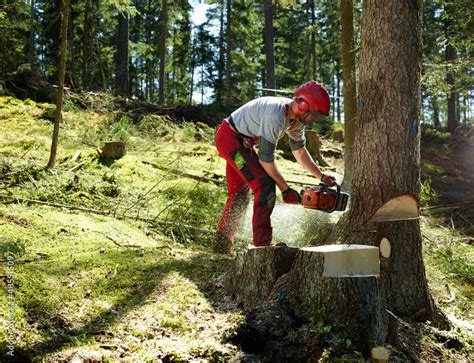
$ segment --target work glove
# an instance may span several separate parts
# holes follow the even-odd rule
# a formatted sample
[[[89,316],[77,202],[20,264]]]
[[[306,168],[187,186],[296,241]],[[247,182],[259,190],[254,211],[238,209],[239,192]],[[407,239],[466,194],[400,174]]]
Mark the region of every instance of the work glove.
[[[322,174],[320,179],[322,183],[327,185],[331,187],[335,185],[336,184],[336,180],[335,177],[328,175]]]
[[[300,204],[301,202],[301,195],[295,190],[289,187],[284,191],[282,192],[283,198],[284,203],[293,204]]]

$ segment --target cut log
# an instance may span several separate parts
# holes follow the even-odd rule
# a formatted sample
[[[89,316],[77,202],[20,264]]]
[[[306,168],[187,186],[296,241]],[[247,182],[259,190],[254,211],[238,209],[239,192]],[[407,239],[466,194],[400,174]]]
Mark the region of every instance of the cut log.
[[[404,194],[393,198],[388,201],[380,207],[372,217],[370,221],[373,222],[386,222],[393,221],[412,220],[419,219],[420,214],[420,210],[419,205],[417,199],[413,195],[409,194]]]
[[[378,276],[380,272],[379,253],[379,249],[373,246],[357,245],[328,245],[316,247],[306,247],[301,249],[305,251],[322,254],[324,258],[324,267],[322,273],[322,277],[353,277]]]

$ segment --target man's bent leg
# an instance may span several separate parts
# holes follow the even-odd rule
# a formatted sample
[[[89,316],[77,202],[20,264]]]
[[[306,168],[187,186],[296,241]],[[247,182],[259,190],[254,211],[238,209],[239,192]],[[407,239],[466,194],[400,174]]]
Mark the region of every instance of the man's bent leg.
[[[271,244],[272,238],[271,215],[275,204],[276,196],[276,190],[275,181],[268,175],[267,175],[257,179],[258,186],[255,190],[254,206],[252,223],[253,227],[253,244],[256,246],[267,246]]]

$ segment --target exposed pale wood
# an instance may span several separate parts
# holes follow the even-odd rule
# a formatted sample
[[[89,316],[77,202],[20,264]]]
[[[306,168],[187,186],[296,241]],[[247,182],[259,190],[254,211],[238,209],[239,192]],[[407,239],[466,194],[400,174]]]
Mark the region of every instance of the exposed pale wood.
[[[386,222],[390,221],[413,220],[418,219],[420,215],[420,210],[418,202],[414,196],[410,194],[405,194],[398,196],[391,199],[381,206],[372,217],[370,221],[373,222]]]
[[[72,162],[73,162],[77,161],[80,157],[81,156],[81,152],[80,150],[78,151],[74,154],[70,160]]]
[[[324,267],[322,273],[322,277],[353,277],[376,276],[380,274],[379,250],[376,246],[356,245],[343,245],[338,244],[334,245],[329,245],[314,247],[305,247],[301,249],[308,252],[321,254],[323,255]]]
[[[390,241],[387,238],[383,237],[380,243],[380,254],[385,258],[389,258],[391,254],[391,245]]]
[[[84,160],[68,170],[70,172],[74,172],[78,170],[88,162],[87,160]]]
[[[387,348],[379,346],[371,348],[371,357],[375,362],[379,363],[388,362],[390,356],[390,352]]]

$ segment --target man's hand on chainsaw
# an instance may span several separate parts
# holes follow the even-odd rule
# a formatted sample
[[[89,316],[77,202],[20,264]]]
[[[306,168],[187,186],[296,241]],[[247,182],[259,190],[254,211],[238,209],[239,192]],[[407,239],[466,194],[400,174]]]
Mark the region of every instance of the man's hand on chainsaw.
[[[331,187],[335,185],[336,184],[336,180],[335,177],[328,175],[322,174],[321,177],[321,182]]]
[[[295,190],[289,187],[284,191],[282,192],[283,198],[284,203],[293,204],[300,204],[301,202],[301,195]]]

